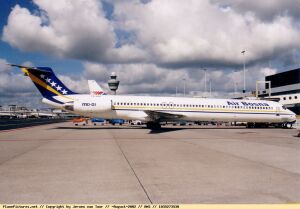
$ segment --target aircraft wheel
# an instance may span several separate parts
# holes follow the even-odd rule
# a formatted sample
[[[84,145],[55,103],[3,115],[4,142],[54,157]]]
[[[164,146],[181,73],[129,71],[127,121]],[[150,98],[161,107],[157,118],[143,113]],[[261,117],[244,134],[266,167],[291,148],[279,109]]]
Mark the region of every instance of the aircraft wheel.
[[[253,123],[247,123],[247,126],[245,127],[250,128],[254,128],[255,126],[255,124]]]
[[[293,127],[291,123],[285,123],[283,127],[287,129],[291,129]]]
[[[153,130],[157,130],[161,128],[161,127],[160,123],[154,122],[147,122],[146,126],[148,126],[146,127]]]

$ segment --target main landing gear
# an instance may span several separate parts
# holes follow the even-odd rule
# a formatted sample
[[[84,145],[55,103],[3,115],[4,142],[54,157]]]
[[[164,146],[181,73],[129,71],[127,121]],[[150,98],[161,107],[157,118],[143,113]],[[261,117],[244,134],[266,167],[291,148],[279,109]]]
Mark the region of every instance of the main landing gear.
[[[269,124],[265,123],[247,123],[247,126],[245,127],[250,128],[268,128],[269,126]]]
[[[247,128],[267,128],[271,126],[271,127],[280,128],[291,129],[293,127],[293,123],[279,123],[275,124],[259,123],[247,123]]]
[[[155,130],[161,129],[161,126],[159,122],[147,122],[146,125],[146,127],[150,129]]]

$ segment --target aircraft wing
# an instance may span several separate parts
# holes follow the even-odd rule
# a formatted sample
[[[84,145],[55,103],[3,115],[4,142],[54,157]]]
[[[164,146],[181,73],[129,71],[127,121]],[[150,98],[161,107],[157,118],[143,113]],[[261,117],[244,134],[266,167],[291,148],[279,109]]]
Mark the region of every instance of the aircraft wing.
[[[144,111],[152,121],[162,121],[173,120],[177,120],[185,116],[178,114],[168,113],[160,111],[146,110]]]

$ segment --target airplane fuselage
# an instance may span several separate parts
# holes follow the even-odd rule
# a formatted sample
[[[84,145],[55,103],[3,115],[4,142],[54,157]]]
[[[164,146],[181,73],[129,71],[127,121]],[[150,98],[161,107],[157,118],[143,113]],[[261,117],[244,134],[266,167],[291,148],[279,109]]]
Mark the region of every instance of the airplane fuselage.
[[[152,128],[160,128],[160,122],[169,121],[178,121],[182,120],[189,121],[243,122],[256,123],[275,123],[287,126],[296,121],[295,114],[280,104],[272,101],[254,100],[207,99],[201,98],[139,96],[125,95],[119,96],[113,95],[107,95],[93,82],[89,84],[92,91],[96,90],[96,94],[78,94],[67,87],[58,79],[51,68],[47,67],[29,67],[11,64],[13,66],[21,68],[22,72],[31,79],[43,96],[42,102],[60,108],[79,115],[91,117],[101,117],[107,119],[116,119],[139,120],[147,122],[147,127]]]
[[[135,120],[150,121],[154,119],[149,116],[149,112],[152,113],[165,114],[179,116],[172,118],[165,118],[164,121],[175,121],[179,120],[194,121],[211,121],[234,122],[278,123],[285,123],[292,122],[296,120],[295,114],[289,110],[285,108],[280,104],[276,102],[260,100],[242,100],[220,99],[193,98],[181,97],[155,97],[151,96],[111,95],[92,96],[88,94],[78,94],[70,96],[74,101],[69,102],[65,101],[67,105],[62,105],[61,108],[72,112],[73,113],[90,117],[100,117],[108,119],[120,118],[128,120]],[[46,99],[44,102],[51,105]]]

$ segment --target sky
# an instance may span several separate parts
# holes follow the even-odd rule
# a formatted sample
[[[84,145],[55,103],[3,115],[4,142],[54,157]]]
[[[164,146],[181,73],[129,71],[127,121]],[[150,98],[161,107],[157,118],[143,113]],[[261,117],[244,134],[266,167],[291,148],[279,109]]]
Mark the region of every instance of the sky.
[[[268,0],[260,1],[234,0],[121,0],[62,0],[58,1],[40,0],[10,0],[0,2],[0,105],[16,104],[37,107],[42,106],[40,101],[41,97],[33,84],[16,69],[5,65],[11,63],[33,66],[47,66],[52,68],[63,82],[75,92],[88,93],[87,80],[94,79],[108,91],[107,81],[111,72],[116,72],[120,81],[118,94],[124,94],[174,96],[177,88],[178,94],[183,94],[184,78],[186,82],[186,94],[190,96],[205,96],[204,69],[207,69],[207,90],[211,83],[212,97],[232,97],[236,89],[240,93],[243,88],[243,63],[246,63],[246,90],[254,90],[256,80],[264,80],[265,76],[299,67],[300,37],[300,0]],[[245,54],[240,53],[245,50]]]

